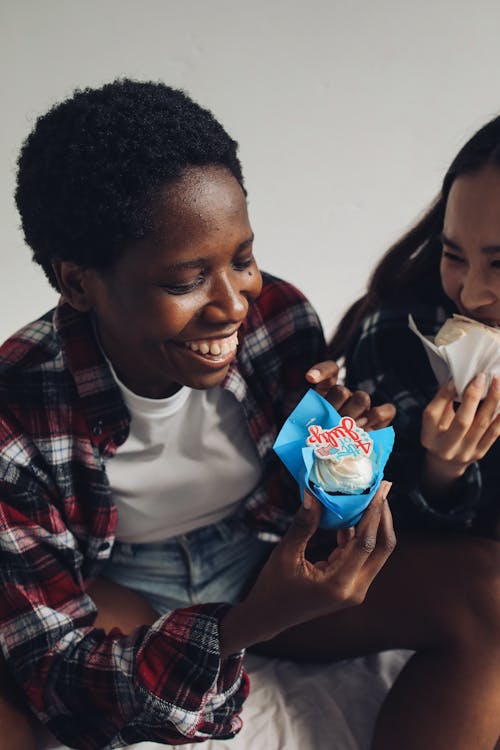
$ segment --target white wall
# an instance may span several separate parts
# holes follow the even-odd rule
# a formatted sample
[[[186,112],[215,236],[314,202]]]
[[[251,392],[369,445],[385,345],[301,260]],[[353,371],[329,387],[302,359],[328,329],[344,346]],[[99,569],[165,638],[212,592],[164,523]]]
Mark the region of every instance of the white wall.
[[[207,0],[4,0],[0,10],[0,62],[3,71],[0,158],[0,289],[1,299],[0,340],[53,305],[56,298],[24,245],[13,201],[16,155],[36,116],[78,86],[97,85],[121,75],[158,80],[183,88],[214,112],[240,145],[260,266],[296,282],[313,300],[329,333],[346,305],[361,292],[372,263],[434,196],[447,165],[465,139],[488,118],[500,111],[500,1],[419,0]]]

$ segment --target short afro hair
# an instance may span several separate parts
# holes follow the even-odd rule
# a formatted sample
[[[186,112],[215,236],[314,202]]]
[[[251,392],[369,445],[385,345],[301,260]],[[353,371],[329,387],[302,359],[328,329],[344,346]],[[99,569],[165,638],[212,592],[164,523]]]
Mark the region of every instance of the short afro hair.
[[[102,270],[111,268],[130,243],[153,232],[156,201],[163,188],[180,177],[183,171],[191,166],[215,165],[226,168],[244,188],[241,166],[237,154],[238,145],[208,110],[197,104],[182,91],[157,82],[142,82],[129,79],[118,79],[97,89],[76,90],[72,97],[56,105],[38,119],[33,130],[22,146],[18,161],[17,186],[15,196],[26,241],[33,251],[33,260],[41,266],[52,286],[59,288],[51,264],[54,259],[73,261],[80,266]]]

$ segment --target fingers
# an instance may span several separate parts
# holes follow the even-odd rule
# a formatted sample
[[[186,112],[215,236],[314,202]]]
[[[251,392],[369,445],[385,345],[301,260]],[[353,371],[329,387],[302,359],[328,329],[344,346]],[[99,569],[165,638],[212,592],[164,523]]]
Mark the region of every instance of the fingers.
[[[352,525],[351,527],[339,529],[337,532],[337,547],[341,548],[346,546],[349,541],[355,536],[355,529]]]
[[[349,416],[356,420],[356,421],[369,411],[371,404],[371,400],[369,395],[367,392],[360,390],[356,390],[344,403],[341,408],[340,413],[344,416]]]
[[[325,397],[334,408],[343,416],[349,416],[357,421],[361,416],[371,408],[370,396],[364,391],[358,390],[353,393],[345,386],[341,385],[335,385],[328,393]]]
[[[485,382],[486,378],[484,373],[480,373],[474,377],[465,390],[463,394],[462,401],[456,412],[453,420],[448,428],[449,438],[454,442],[459,441],[468,431],[472,424],[484,391]]]
[[[279,546],[287,548],[294,557],[297,555],[303,555],[308,542],[319,526],[322,510],[322,506],[319,500],[315,497],[306,489],[304,495],[303,503],[295,515]]]
[[[366,431],[381,429],[391,424],[396,416],[396,408],[392,403],[387,403],[379,406],[370,408],[365,414],[356,420],[358,426],[363,428]]]
[[[384,479],[380,485],[357,526],[356,531],[356,537],[367,537],[376,539],[382,509],[391,487],[392,483]]]
[[[314,365],[306,374],[306,379],[313,385],[318,393],[328,400],[331,405],[343,416],[349,416],[356,420],[358,426],[368,430],[378,429],[388,426],[394,419],[396,412],[394,405],[389,403],[376,407],[371,407],[371,402],[369,394],[361,390],[353,392],[344,385],[337,384],[339,368],[335,362],[330,360]]]
[[[340,555],[335,549],[331,556],[332,566],[331,575],[336,577],[339,582],[348,584],[356,579],[368,559],[374,554],[374,560],[371,566],[373,570],[379,569],[390,553],[389,548],[389,543],[392,526],[391,516],[386,499],[391,486],[391,482],[383,481],[374,496],[357,527],[354,535],[341,551]],[[384,526],[380,529],[384,510]]]
[[[396,546],[396,537],[393,524],[392,514],[390,510],[389,504],[386,500],[382,506],[380,520],[377,537],[377,541],[374,552],[365,563],[364,570],[368,586],[381,569]]]
[[[437,393],[424,410],[422,415],[421,438],[421,443],[427,450],[436,451],[436,440],[443,439],[443,435],[447,432],[455,415],[453,404],[457,394],[453,382],[449,381],[438,389]]]
[[[340,413],[342,412],[342,408],[345,403],[352,397],[352,393],[346,386],[342,385],[336,385],[328,391],[324,396],[333,407]]]
[[[331,360],[327,360],[316,364],[307,372],[305,376],[307,381],[311,384],[320,395],[325,396],[331,388],[335,386],[337,382],[339,370],[337,363]]]
[[[453,382],[449,381],[438,389],[437,393],[424,410],[422,418],[422,437],[436,428],[442,430],[441,422],[448,408],[453,405],[453,401],[457,394]]]
[[[476,443],[476,460],[482,458],[488,451],[500,435],[500,376],[494,376],[486,397],[478,411],[475,422],[467,437],[471,437]]]
[[[485,398],[478,410],[471,426],[467,434],[467,440],[470,446],[474,448],[482,455],[487,451],[498,435],[496,434],[497,428],[495,424],[495,419],[499,405],[500,393],[500,378],[495,376],[492,381]]]
[[[342,416],[349,416],[356,420],[357,425],[367,431],[388,426],[393,421],[396,414],[396,409],[393,404],[388,403],[375,407],[371,407],[371,400],[369,395],[366,391],[358,390],[352,393],[344,386],[336,386],[338,390],[333,389],[332,396],[335,400],[336,404],[330,400],[330,393],[327,398]]]

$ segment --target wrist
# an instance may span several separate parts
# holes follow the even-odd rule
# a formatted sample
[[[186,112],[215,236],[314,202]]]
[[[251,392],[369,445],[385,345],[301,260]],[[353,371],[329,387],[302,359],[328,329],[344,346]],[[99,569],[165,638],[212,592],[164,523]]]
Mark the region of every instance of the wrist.
[[[266,640],[270,637],[259,626],[258,620],[253,613],[249,612],[245,601],[235,605],[225,614],[220,623],[219,629],[220,633],[220,645],[221,659],[223,660],[229,656],[247,648],[262,640]]]
[[[434,493],[440,493],[444,492],[457,480],[464,474],[468,467],[468,463],[462,463],[444,460],[428,451],[425,455],[422,474],[424,487]]]
[[[272,626],[270,617],[265,616],[261,607],[253,605],[251,597],[235,605],[225,614],[220,623],[220,644],[221,658],[224,659],[231,655],[258,643],[269,640],[276,636],[283,628]]]

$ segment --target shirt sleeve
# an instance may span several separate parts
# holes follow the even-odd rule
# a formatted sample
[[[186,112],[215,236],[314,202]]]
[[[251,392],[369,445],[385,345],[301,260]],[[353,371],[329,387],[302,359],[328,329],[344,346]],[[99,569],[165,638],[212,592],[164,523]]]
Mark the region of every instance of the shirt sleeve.
[[[395,431],[395,444],[385,472],[387,478],[394,482],[391,491],[391,507],[397,528],[445,528],[458,530],[470,527],[476,515],[480,502],[482,482],[479,463],[472,464],[461,478],[456,481],[445,496],[436,499],[428,497],[422,489],[420,481],[424,450],[420,442],[421,423],[423,410],[434,396],[438,386],[421,343],[408,327],[408,314],[382,310],[366,318],[346,358],[346,384],[352,389],[362,389],[370,393],[374,406],[390,401],[398,410],[393,424]]]
[[[96,609],[85,588],[81,573],[83,556],[79,542],[68,530],[59,511],[46,500],[43,504],[22,472],[14,472],[16,482],[4,480],[1,484],[0,521],[0,645],[10,670],[20,685],[33,711],[63,743],[86,750],[120,746],[147,740],[167,744],[181,744],[213,738],[230,738],[241,729],[240,710],[248,692],[248,678],[243,669],[243,653],[236,654],[221,662],[219,646],[219,623],[229,606],[219,604],[201,605],[175,611],[158,619],[151,627],[143,627],[126,636],[117,629],[108,633],[93,627]]]

